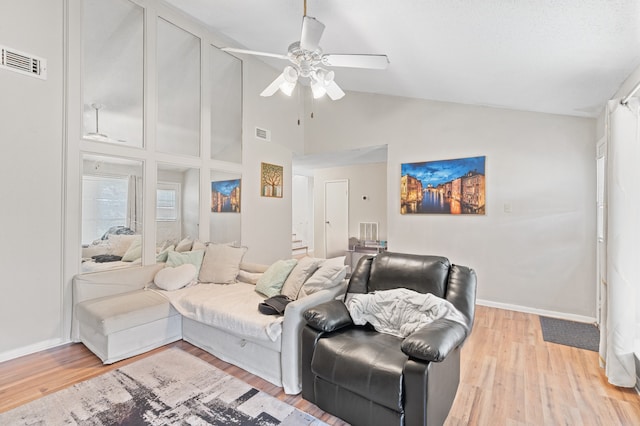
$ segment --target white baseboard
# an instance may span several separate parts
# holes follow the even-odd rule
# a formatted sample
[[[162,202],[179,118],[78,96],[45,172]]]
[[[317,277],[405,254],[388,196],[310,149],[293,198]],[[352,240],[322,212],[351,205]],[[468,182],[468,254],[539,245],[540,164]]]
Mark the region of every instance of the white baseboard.
[[[479,299],[475,302],[479,305],[520,312],[555,318],[568,320],[578,322],[595,324],[597,318],[567,313],[545,310],[523,306],[485,300]]]
[[[34,353],[62,345],[70,342],[69,340],[65,340],[60,338],[43,341],[32,345],[31,345],[0,353],[0,362],[6,361]]]

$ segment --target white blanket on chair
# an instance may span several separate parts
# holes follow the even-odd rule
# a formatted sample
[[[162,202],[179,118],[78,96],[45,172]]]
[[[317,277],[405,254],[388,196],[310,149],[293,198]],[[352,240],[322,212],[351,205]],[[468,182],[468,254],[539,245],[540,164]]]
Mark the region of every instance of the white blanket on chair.
[[[446,318],[466,325],[466,319],[450,302],[429,293],[424,294],[404,288],[390,289],[366,294],[350,294],[347,298],[346,305],[354,323],[359,326],[369,323],[379,332],[404,338],[420,328],[440,318]]]

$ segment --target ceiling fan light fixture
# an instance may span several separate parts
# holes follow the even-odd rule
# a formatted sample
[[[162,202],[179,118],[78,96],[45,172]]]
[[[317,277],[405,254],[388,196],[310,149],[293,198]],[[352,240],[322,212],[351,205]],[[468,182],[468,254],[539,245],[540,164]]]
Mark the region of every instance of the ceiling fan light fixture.
[[[284,69],[283,75],[286,81],[294,84],[297,82],[299,74],[298,70],[292,66],[288,65]]]
[[[322,83],[325,87],[329,84],[334,80],[335,76],[335,72],[333,71],[328,71],[324,69],[320,68],[318,68],[315,74],[318,81]]]
[[[291,66],[286,66],[282,74],[283,79],[279,86],[280,91],[286,95],[291,96],[298,80],[299,73],[297,69]]]
[[[287,82],[289,81],[286,81],[282,82],[279,88],[281,92],[288,96],[291,96],[296,85],[295,83]]]
[[[317,81],[312,81],[311,83],[311,87],[314,100],[323,97],[326,93],[326,89],[324,85],[321,82]]]

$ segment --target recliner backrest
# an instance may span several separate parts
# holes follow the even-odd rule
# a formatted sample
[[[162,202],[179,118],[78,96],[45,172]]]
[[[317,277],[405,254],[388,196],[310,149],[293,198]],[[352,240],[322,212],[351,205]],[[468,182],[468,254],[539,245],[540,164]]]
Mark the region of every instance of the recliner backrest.
[[[399,288],[406,288],[423,293],[431,293],[439,297],[444,298],[446,294],[450,263],[446,257],[439,256],[421,255],[387,252],[383,252],[372,258],[362,258],[353,273],[348,288],[348,293],[360,293]]]

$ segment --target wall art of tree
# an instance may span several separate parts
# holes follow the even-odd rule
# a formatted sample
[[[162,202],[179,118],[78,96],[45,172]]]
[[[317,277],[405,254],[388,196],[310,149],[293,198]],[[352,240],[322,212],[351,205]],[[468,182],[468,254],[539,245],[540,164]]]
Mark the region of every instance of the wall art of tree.
[[[282,197],[283,170],[283,166],[281,166],[265,163],[261,163],[261,195],[265,197]]]

